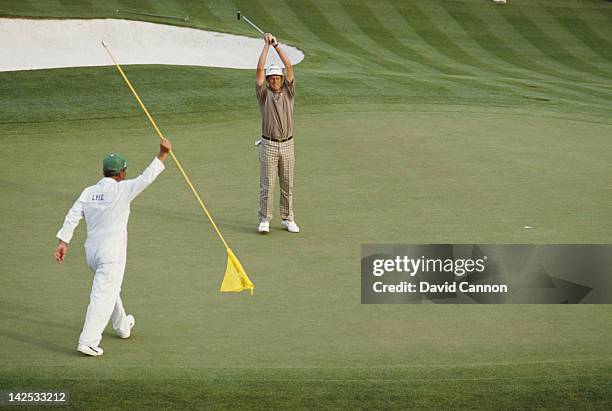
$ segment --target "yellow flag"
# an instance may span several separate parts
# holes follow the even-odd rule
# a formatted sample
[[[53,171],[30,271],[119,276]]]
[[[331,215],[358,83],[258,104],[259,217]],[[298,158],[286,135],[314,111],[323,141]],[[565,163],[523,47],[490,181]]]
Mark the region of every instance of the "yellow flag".
[[[232,249],[227,248],[228,257],[226,270],[220,290],[222,292],[240,292],[249,288],[251,295],[253,294],[254,286],[246,274],[240,262],[231,250]]]

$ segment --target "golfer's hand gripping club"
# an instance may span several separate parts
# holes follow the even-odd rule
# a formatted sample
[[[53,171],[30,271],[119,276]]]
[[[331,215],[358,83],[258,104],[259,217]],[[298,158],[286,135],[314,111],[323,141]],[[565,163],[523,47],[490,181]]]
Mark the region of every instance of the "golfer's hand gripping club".
[[[271,46],[276,47],[278,43],[276,37],[274,35],[270,34],[269,35],[269,43]]]

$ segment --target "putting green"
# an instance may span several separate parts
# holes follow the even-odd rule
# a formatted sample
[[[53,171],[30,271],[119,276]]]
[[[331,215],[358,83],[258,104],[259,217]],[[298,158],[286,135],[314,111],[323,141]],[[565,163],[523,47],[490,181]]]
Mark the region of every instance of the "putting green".
[[[454,307],[450,306],[360,306],[359,249],[363,243],[493,242],[539,243],[611,241],[606,207],[612,196],[604,189],[608,169],[612,126],[580,120],[568,120],[533,113],[475,108],[457,111],[457,107],[396,107],[397,111],[358,111],[359,105],[342,112],[298,114],[296,138],[297,155],[296,214],[303,231],[298,236],[282,231],[276,219],[268,236],[256,234],[258,170],[256,149],[252,143],[258,129],[258,117],[198,124],[171,124],[162,118],[166,134],[175,140],[176,152],[256,286],[255,295],[221,295],[218,291],[225,265],[225,251],[173,165],[133,205],[130,226],[129,262],[122,294],[127,308],[137,316],[134,338],[124,342],[107,332],[102,345],[107,352],[101,361],[77,356],[74,351],[92,281],[83,257],[84,227],[79,228],[63,266],[52,262],[55,231],[80,188],[97,180],[100,154],[118,146],[130,162],[130,174],[143,168],[155,152],[155,136],[146,122],[126,131],[122,120],[109,121],[110,127],[92,127],[86,120],[63,124],[64,130],[48,140],[36,132],[4,140],[4,147],[20,160],[3,182],[3,214],[12,216],[3,225],[20,246],[5,249],[5,280],[12,291],[2,299],[4,363],[1,381],[14,387],[34,386],[69,388],[76,404],[85,405],[92,397],[101,407],[135,398],[140,406],[154,406],[149,398],[161,396],[176,406],[191,406],[211,398],[221,407],[241,387],[261,392],[262,397],[245,395],[236,405],[249,406],[251,400],[280,406],[306,404],[313,391],[347,405],[359,394],[398,405],[406,399],[403,384],[411,384],[423,405],[463,402],[459,379],[475,380],[472,393],[485,392],[489,383],[501,398],[515,398],[516,392],[533,393],[534,375],[561,390],[565,401],[587,385],[595,393],[592,404],[606,397],[610,366],[608,311],[604,306],[579,307],[531,306]],[[450,386],[448,400],[436,400],[432,390]],[[93,379],[108,388],[104,394],[86,387]],[[520,387],[516,390],[505,389],[507,379]],[[41,174],[40,159],[49,167]]]

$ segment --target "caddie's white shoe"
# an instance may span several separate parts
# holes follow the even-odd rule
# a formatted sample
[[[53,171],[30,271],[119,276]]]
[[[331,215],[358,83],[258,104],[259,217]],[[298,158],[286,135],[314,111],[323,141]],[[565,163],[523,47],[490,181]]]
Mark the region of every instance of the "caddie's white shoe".
[[[133,315],[127,315],[126,320],[129,328],[116,330],[117,335],[122,339],[126,339],[130,337],[131,333],[131,329],[134,327],[135,323],[135,319]]]
[[[292,233],[299,233],[300,231],[299,227],[294,221],[286,220],[282,220],[282,224],[287,230],[288,231]]]
[[[261,233],[269,233],[269,221],[261,221],[258,227],[258,232]]]
[[[96,347],[79,344],[77,350],[79,352],[86,355],[91,356],[99,356],[103,355],[103,349],[100,347]]]

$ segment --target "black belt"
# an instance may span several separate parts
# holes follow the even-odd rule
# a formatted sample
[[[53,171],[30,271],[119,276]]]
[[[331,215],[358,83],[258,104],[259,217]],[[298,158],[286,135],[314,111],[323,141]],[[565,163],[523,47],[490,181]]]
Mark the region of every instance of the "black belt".
[[[283,140],[272,138],[270,138],[266,136],[262,135],[262,138],[270,141],[279,142],[284,142],[292,140],[293,136],[292,136],[288,138]]]

